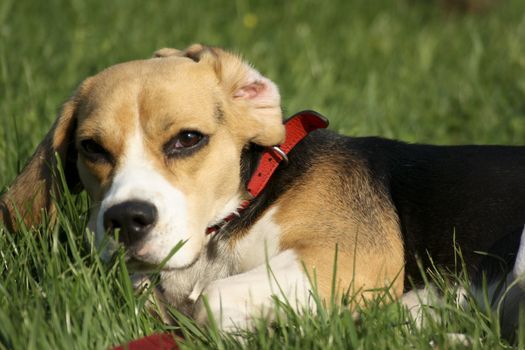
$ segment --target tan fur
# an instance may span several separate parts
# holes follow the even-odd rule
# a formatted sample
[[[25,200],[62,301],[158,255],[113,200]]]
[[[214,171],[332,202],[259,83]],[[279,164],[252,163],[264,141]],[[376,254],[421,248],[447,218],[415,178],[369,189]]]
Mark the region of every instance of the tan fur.
[[[403,245],[398,221],[392,205],[384,194],[378,192],[369,181],[369,175],[362,164],[356,161],[353,165],[353,175],[350,179],[339,177],[339,168],[345,164],[332,156],[329,162],[317,164],[307,176],[305,181],[280,197],[278,201],[279,209],[276,219],[283,231],[281,242],[282,249],[295,249],[311,276],[316,275],[318,289],[321,296],[327,300],[331,295],[335,248],[338,247],[337,273],[337,295],[349,290],[351,297],[356,292],[359,303],[377,294],[368,290],[392,285],[390,292],[397,297],[402,295],[404,258]]]

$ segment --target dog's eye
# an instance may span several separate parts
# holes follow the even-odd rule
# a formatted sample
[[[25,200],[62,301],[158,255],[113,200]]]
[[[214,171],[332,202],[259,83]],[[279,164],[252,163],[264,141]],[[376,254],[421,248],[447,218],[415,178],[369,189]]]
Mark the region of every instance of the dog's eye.
[[[93,161],[110,161],[111,157],[110,153],[102,146],[93,140],[92,139],[88,139],[80,142],[80,146],[81,150],[84,154],[87,157]]]
[[[189,131],[183,131],[169,141],[164,147],[164,151],[167,156],[171,157],[181,155],[185,155],[189,154],[188,152],[195,150],[205,143],[208,137],[197,131]]]
[[[175,143],[174,147],[179,149],[182,148],[188,148],[194,146],[200,142],[202,140],[203,136],[201,133],[192,131],[186,131],[181,133],[180,133],[176,139],[176,143]]]

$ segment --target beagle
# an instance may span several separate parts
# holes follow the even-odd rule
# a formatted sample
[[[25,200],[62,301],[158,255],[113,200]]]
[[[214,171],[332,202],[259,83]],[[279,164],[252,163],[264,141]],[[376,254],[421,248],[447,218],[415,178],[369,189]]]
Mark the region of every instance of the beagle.
[[[129,264],[138,272],[134,276],[139,285],[147,276],[148,269],[161,268],[157,293],[163,301],[205,323],[208,319],[201,296],[206,295],[211,309],[222,328],[249,327],[254,317],[273,315],[273,295],[283,295],[297,308],[310,305],[310,293],[314,287],[324,299],[350,292],[357,307],[387,288],[396,299],[421,280],[420,270],[435,266],[445,269],[454,269],[459,246],[469,274],[478,275],[483,267],[496,265],[478,252],[489,252],[495,248],[508,258],[510,267],[494,274],[500,276],[525,268],[520,249],[521,229],[525,223],[525,147],[495,146],[437,146],[410,144],[374,137],[346,137],[325,129],[327,121],[312,111],[301,112],[284,125],[277,86],[238,57],[223,50],[195,44],[185,50],[161,49],[154,58],[115,65],[85,80],[71,98],[21,174],[1,197],[1,219],[7,228],[16,231],[17,221],[29,226],[40,222],[43,208],[52,218],[55,210],[51,195],[59,195],[63,188],[54,171],[61,161],[69,188],[85,188],[93,203],[88,228],[100,244],[110,239],[103,252],[108,257],[117,246],[124,246]],[[505,238],[518,230],[513,239]]]

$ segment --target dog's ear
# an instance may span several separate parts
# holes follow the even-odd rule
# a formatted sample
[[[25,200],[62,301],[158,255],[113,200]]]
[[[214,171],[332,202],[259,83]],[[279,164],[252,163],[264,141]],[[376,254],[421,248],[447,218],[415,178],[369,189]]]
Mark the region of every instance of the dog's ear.
[[[163,48],[154,52],[153,56],[154,58],[158,58],[174,56],[183,56],[180,50],[172,48]]]
[[[58,162],[60,162],[67,185],[71,190],[76,191],[82,189],[76,166],[76,160],[77,156],[74,144],[74,133],[76,126],[76,113],[80,97],[88,83],[84,83],[77,92],[63,107],[51,129],[39,145],[29,161],[4,194],[0,198],[0,220],[9,230],[13,231],[17,229],[16,220],[19,215],[26,227],[33,226],[41,221],[44,210],[53,221],[55,210],[52,197],[58,198],[63,189],[58,170]]]
[[[154,57],[167,57],[172,56],[187,57],[199,63],[211,65],[215,71],[222,87],[223,87],[232,108],[226,111],[233,114],[234,122],[240,125],[235,128],[247,141],[264,146],[272,146],[281,143],[285,136],[285,129],[282,122],[282,115],[279,92],[277,86],[269,79],[265,77],[239,57],[235,55],[218,48],[207,47],[200,44],[195,44],[182,51],[174,49],[165,48],[157,51]]]
[[[158,50],[154,52],[153,57],[157,58],[177,56],[180,57],[186,57],[191,59],[196,62],[200,62],[205,55],[205,54],[209,54],[216,55],[215,51],[220,49],[208,47],[201,44],[194,44],[183,50],[179,50],[174,48],[163,48]]]
[[[223,50],[216,48],[207,47],[200,44],[194,44],[183,50],[179,50],[174,48],[163,48],[158,50],[154,53],[153,57],[157,58],[172,57],[174,56],[179,57],[185,57],[190,59],[198,63],[203,63],[212,65],[216,72],[220,73],[220,68],[218,58],[218,52],[220,51],[224,52]]]

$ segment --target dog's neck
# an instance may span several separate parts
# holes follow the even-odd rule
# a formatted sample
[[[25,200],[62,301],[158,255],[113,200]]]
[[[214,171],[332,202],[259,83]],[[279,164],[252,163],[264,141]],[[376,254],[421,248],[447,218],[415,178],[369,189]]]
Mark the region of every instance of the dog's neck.
[[[258,196],[253,198],[247,189],[252,178],[256,172],[264,154],[265,148],[255,144],[250,144],[245,148],[243,149],[240,162],[240,185],[237,196],[238,200],[237,208],[233,213],[229,213],[223,217],[220,223],[208,228],[208,234],[215,236],[221,236],[225,235],[230,236],[227,232],[233,232],[230,228],[236,227],[235,223],[243,220],[249,213],[255,209],[265,209],[260,205],[265,201],[262,201],[258,198],[263,197],[264,189],[261,193],[262,196]]]
[[[251,199],[248,206],[242,208],[236,216],[213,235],[212,240],[219,240],[228,239],[235,235],[245,232],[247,228],[253,224],[266,209],[272,205],[279,195],[283,193],[292,182],[289,173],[295,179],[301,178],[304,170],[302,162],[310,156],[306,154],[302,154],[301,147],[296,147],[298,148],[289,159],[288,164],[281,164],[269,179],[267,184],[255,198]],[[246,199],[250,196],[247,191],[248,184],[257,170],[264,152],[266,148],[251,143],[243,152],[241,156],[241,186],[238,193],[243,193]],[[286,168],[285,172],[281,171]]]
[[[328,125],[328,120],[314,111],[304,111],[296,114],[283,123],[287,134],[285,139],[280,145],[271,147],[263,147],[253,144],[249,144],[247,148],[243,150],[241,155],[240,174],[242,187],[239,190],[240,198],[245,200],[240,202],[234,212],[221,219],[219,223],[207,228],[207,234],[213,234],[224,231],[225,227],[230,225],[232,221],[253,223],[256,218],[246,214],[246,212],[256,212],[257,214],[261,212],[261,204],[265,202],[263,195],[267,190],[275,172],[279,172],[283,167],[288,165],[289,161],[288,153],[293,151],[296,147],[304,139],[313,131],[326,128]],[[248,216],[251,220],[236,220],[243,216]]]
[[[264,148],[255,144],[251,143],[246,147],[242,150],[240,165],[241,171],[240,171],[242,191],[246,191],[247,186],[255,171],[260,161]]]

